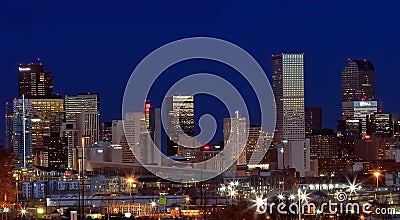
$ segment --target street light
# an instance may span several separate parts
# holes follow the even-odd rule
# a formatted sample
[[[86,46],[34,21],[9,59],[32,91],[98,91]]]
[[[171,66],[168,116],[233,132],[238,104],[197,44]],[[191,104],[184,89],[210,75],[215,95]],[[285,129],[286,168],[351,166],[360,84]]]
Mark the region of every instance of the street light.
[[[379,176],[381,175],[380,172],[376,171],[375,173],[374,171],[374,175],[376,178],[376,191],[378,189],[379,183]]]
[[[85,156],[85,139],[90,139],[90,135],[82,135],[81,139],[82,151],[82,171],[81,175],[83,185],[82,196],[82,203],[83,207],[82,212],[81,219],[85,219],[85,194],[84,196],[85,188],[85,173],[84,175],[85,169],[85,162],[84,164]]]
[[[127,181],[129,183],[130,191],[130,197],[132,194],[132,183],[134,182],[134,178],[132,177],[133,178],[128,178]]]

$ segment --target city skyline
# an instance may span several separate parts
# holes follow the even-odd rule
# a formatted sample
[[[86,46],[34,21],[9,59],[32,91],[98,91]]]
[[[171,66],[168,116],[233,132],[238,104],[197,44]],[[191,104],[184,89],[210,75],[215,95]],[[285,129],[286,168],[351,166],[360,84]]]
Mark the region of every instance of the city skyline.
[[[398,112],[399,107],[395,99],[385,87],[394,87],[397,80],[396,71],[396,55],[394,51],[398,50],[397,33],[391,27],[395,26],[393,17],[395,13],[383,13],[386,23],[381,23],[369,16],[365,12],[392,10],[383,4],[364,1],[361,5],[356,3],[346,3],[346,8],[338,2],[327,4],[315,4],[322,9],[318,11],[312,10],[313,3],[293,3],[292,6],[281,3],[266,3],[255,5],[244,3],[234,3],[227,5],[220,3],[213,3],[214,7],[198,6],[203,10],[196,10],[186,5],[174,5],[166,8],[178,12],[161,23],[167,25],[168,29],[164,28],[157,23],[166,13],[162,9],[165,3],[154,7],[154,12],[147,15],[142,13],[129,13],[129,8],[139,8],[148,9],[153,7],[145,3],[129,3],[111,6],[108,12],[110,16],[115,15],[111,19],[87,9],[93,7],[100,12],[106,9],[103,4],[90,5],[83,2],[81,8],[76,8],[76,17],[72,19],[64,18],[71,6],[61,9],[58,5],[39,3],[32,5],[28,1],[23,9],[12,3],[3,7],[5,19],[10,24],[4,26],[6,34],[0,38],[4,42],[17,42],[4,45],[7,56],[0,58],[0,64],[4,67],[3,74],[6,82],[13,82],[16,77],[15,66],[21,62],[28,63],[39,57],[46,63],[48,70],[53,72],[55,92],[65,94],[75,94],[88,91],[99,92],[104,88],[111,87],[115,89],[108,94],[102,93],[102,122],[122,118],[119,107],[105,105],[122,96],[125,83],[133,68],[141,58],[155,48],[163,44],[183,37],[204,35],[220,37],[241,45],[255,57],[270,76],[270,67],[269,56],[283,51],[292,52],[305,51],[306,106],[324,106],[324,127],[335,128],[336,119],[340,114],[340,110],[334,108],[340,103],[340,72],[345,65],[347,58],[372,60],[376,68],[377,97],[384,102],[385,111]],[[12,25],[23,26],[24,22],[33,26],[23,28],[25,32],[29,30],[42,31],[46,37],[47,27],[54,27],[57,33],[54,39],[32,35],[20,42],[22,30],[14,29]],[[1,101],[15,96],[16,84],[9,83],[1,88]],[[292,19],[300,19],[301,26],[291,26],[294,30],[286,28]],[[353,6],[360,9],[335,17],[335,10],[349,11]],[[9,13],[17,8],[21,11],[19,20]],[[246,36],[229,32],[234,29],[248,33]],[[286,17],[279,23],[273,23],[274,18],[282,16]],[[186,72],[190,68],[185,67],[174,69],[178,72]],[[353,34],[343,37],[339,34],[347,31]],[[100,29],[103,24],[111,32],[105,32]],[[354,21],[360,25],[345,25],[350,21]],[[250,13],[242,10],[251,9],[260,13]],[[52,14],[57,11],[50,21],[46,12]],[[154,19],[136,19],[154,15]],[[26,17],[36,17],[35,21],[28,21]],[[57,27],[52,26],[53,22],[61,22]],[[272,22],[273,28],[263,28]],[[165,38],[153,34],[164,33]],[[200,11],[206,16],[200,20]],[[200,66],[193,69],[208,70]],[[111,79],[106,73],[114,73]],[[185,13],[180,9],[189,7]],[[184,22],[179,19],[186,14]],[[87,13],[94,17],[88,20]],[[78,19],[83,19],[83,23],[79,24]],[[192,29],[185,24],[193,24]],[[111,46],[103,47],[104,42]],[[301,33],[294,37],[293,33]],[[236,14],[236,19],[230,16]],[[99,38],[103,33],[105,38]],[[15,45],[15,51],[10,45]],[[58,53],[59,49],[65,52]],[[264,9],[267,13],[261,13]]]
[[[1,70],[0,98],[4,103],[0,108],[4,115],[0,120],[0,215],[4,220],[57,219],[83,220],[88,219],[188,219],[205,220],[244,219],[400,219],[400,103],[397,99],[398,65],[400,46],[398,2],[391,4],[373,1],[258,1],[200,1],[180,2],[172,1],[65,2],[20,0],[0,3],[0,62]]]

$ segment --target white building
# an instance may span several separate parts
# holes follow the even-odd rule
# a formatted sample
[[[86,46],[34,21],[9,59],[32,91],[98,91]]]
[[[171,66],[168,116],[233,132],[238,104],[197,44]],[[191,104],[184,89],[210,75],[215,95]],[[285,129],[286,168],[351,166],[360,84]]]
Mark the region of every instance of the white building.
[[[236,165],[246,165],[246,158],[245,149],[247,141],[247,131],[246,118],[239,116],[238,112],[234,118],[225,118],[224,121],[223,131],[224,135],[224,146],[225,156],[229,162],[230,161],[234,160],[236,161],[231,168],[228,169],[227,173],[231,173],[236,172]]]
[[[299,171],[301,176],[305,176],[306,172],[310,170],[309,142],[306,141],[305,136],[305,118],[304,95],[304,53],[298,53],[290,54],[284,53],[272,56],[272,66],[273,90],[275,97],[277,114],[276,127],[274,138],[274,142],[280,145],[284,142],[282,150],[282,157],[277,157],[283,159],[285,167],[289,166],[295,168]]]

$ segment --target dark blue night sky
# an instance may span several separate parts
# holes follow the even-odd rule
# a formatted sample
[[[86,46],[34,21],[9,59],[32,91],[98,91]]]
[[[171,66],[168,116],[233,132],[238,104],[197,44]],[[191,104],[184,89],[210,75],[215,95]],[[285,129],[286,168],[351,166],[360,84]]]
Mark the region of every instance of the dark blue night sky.
[[[340,117],[340,73],[349,58],[370,60],[375,64],[377,87],[377,99],[384,101],[384,112],[399,113],[400,106],[397,96],[398,83],[400,79],[399,71],[400,47],[400,19],[398,9],[400,5],[399,1],[330,1],[308,1],[304,4],[297,1],[128,1],[23,1],[7,0],[0,3],[0,60],[2,83],[0,90],[0,100],[11,101],[17,94],[17,65],[34,61],[39,56],[45,64],[45,68],[54,73],[55,92],[62,94],[75,94],[79,92],[100,92],[102,120],[121,119],[121,103],[126,82],[137,63],[150,52],[163,44],[182,38],[197,36],[209,36],[228,40],[242,47],[255,57],[269,77],[271,73],[271,54],[283,52],[305,52],[306,106],[322,106],[324,110],[324,126],[334,128],[336,120]],[[165,84],[184,72],[213,71],[226,71],[218,65],[193,62],[176,67],[166,72]],[[4,118],[1,122],[4,131]],[[4,104],[0,109],[4,113]]]

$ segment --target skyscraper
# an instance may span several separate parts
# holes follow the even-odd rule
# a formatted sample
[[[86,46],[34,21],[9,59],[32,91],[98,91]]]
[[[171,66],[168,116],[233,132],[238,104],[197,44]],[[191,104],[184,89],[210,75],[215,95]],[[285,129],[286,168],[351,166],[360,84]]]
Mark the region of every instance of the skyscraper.
[[[368,115],[367,116],[367,120],[366,118],[367,124],[367,134],[370,135],[375,135],[377,136],[390,138],[393,134],[393,125],[392,114],[387,114],[376,113]]]
[[[63,98],[54,96],[53,98],[33,98],[28,100],[32,103],[32,117],[31,119],[32,145],[33,154],[35,155],[35,164],[43,166],[47,165],[49,166],[54,164],[48,162],[42,155],[55,155],[59,152],[64,152],[65,145],[62,145],[66,142],[60,139],[60,133],[63,121],[65,119],[64,102]],[[57,167],[60,167],[63,163],[65,168],[67,165],[67,159],[59,162],[56,160]],[[51,147],[49,146],[51,143]]]
[[[76,124],[78,140],[78,145],[82,147],[82,136],[88,136],[91,138],[87,138],[83,139],[85,140],[84,146],[88,146],[93,144],[98,141],[99,137],[99,112],[97,111],[86,111],[82,112],[76,116]]]
[[[275,96],[277,115],[276,128],[274,136],[274,142],[278,143],[286,142],[283,157],[285,166],[289,165],[299,171],[303,177],[309,169],[309,147],[305,139],[305,118],[304,95],[304,53],[296,53],[292,54],[282,53],[277,55],[272,55],[272,68],[273,90]]]
[[[183,156],[182,153],[183,151],[181,150],[182,146],[179,145],[179,139],[182,138],[182,134],[179,131],[181,127],[183,133],[187,135],[193,137],[194,135],[194,96],[166,96],[166,105],[168,117],[167,125],[168,143],[168,147],[167,151],[168,156]]]
[[[29,64],[20,64],[18,67],[18,77],[19,97],[22,97],[23,93],[25,96],[25,98],[40,97],[51,97],[53,93],[53,83],[52,72],[45,72],[43,63],[31,63]]]
[[[311,134],[313,130],[318,129],[322,129],[322,107],[305,107],[305,124],[306,134]]]
[[[12,119],[12,137],[10,138],[12,141],[12,146],[13,152],[16,156],[18,161],[18,168],[28,168],[32,165],[34,160],[32,146],[32,130],[31,119],[33,110],[31,101],[30,103],[28,99],[15,98],[13,101],[12,108],[13,115],[11,121]]]
[[[367,116],[376,113],[380,112],[379,105],[378,101],[349,101],[345,102],[342,102],[342,119],[345,120],[351,119],[352,120],[360,120],[362,128],[362,134],[366,135],[367,125]]]
[[[65,107],[66,121],[70,122],[74,122],[78,114],[85,111],[100,111],[99,108],[99,94],[97,93],[79,93],[78,95],[74,96],[65,96]]]
[[[348,63],[342,71],[341,79],[342,91],[342,102],[351,101],[358,101],[375,100],[375,71],[374,66],[371,61],[363,60],[356,60],[348,59]]]
[[[235,164],[228,169],[228,172],[232,172],[232,173],[236,172],[236,165],[247,165],[246,158],[246,154],[245,150],[247,141],[246,134],[247,136],[247,131],[246,118],[242,117],[239,117],[238,112],[236,117],[228,118],[224,118],[223,132],[224,136],[224,148],[226,151],[226,156],[231,160],[237,160]]]

